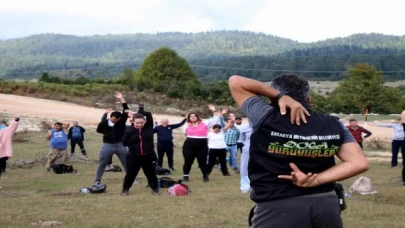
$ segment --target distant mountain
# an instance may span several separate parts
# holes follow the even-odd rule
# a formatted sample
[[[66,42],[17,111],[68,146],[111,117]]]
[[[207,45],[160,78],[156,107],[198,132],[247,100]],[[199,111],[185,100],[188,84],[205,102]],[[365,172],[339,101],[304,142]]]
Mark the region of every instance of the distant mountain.
[[[0,78],[29,78],[38,77],[44,72],[63,77],[76,77],[80,76],[95,77],[110,77],[119,75],[124,68],[137,69],[148,53],[160,47],[165,46],[175,50],[192,64],[194,69],[201,78],[209,80],[225,79],[233,69],[216,69],[219,68],[243,68],[245,73],[254,78],[269,79],[280,70],[321,71],[344,71],[349,65],[358,61],[378,63],[383,71],[400,71],[405,69],[401,61],[405,47],[405,36],[393,36],[378,34],[356,34],[348,37],[330,39],[314,43],[300,43],[292,40],[264,34],[242,31],[216,31],[212,32],[192,33],[171,32],[154,34],[141,34],[90,36],[77,36],[53,34],[44,34],[31,36],[23,38],[0,41]],[[340,77],[339,74],[315,74],[307,73],[308,77]]]

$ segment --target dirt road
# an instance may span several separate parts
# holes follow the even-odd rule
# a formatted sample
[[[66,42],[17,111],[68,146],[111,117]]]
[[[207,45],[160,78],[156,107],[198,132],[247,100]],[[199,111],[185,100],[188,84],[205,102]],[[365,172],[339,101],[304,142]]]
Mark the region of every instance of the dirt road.
[[[34,121],[44,120],[42,119],[57,121],[70,122],[74,120],[78,121],[82,126],[91,127],[95,127],[99,122],[101,117],[106,110],[91,107],[87,107],[69,103],[50,100],[12,95],[0,94],[0,113],[18,113],[22,116],[21,120],[28,119]],[[182,120],[182,117],[155,114],[154,116],[159,119],[162,117],[167,117],[173,123],[175,123]]]
[[[31,120],[35,121],[35,119],[44,119],[56,121],[70,121],[77,120],[82,125],[88,127],[95,127],[98,123],[105,110],[96,108],[82,106],[70,103],[27,97],[12,95],[0,94],[0,112],[5,113],[10,113],[17,112],[23,117],[27,117]],[[381,138],[385,141],[390,141],[392,136],[392,129],[373,126],[374,123],[367,123],[367,129],[374,133],[371,139],[375,137]],[[183,117],[158,114],[153,115],[159,119],[162,117],[167,117],[172,124],[182,120]],[[360,122],[363,127],[364,123]]]

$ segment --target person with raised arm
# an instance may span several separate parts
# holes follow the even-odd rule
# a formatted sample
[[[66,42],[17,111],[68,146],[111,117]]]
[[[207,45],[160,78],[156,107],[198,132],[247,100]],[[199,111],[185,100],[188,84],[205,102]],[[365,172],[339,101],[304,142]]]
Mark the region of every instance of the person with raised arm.
[[[183,146],[182,151],[184,159],[183,172],[183,181],[189,181],[189,177],[190,171],[196,157],[203,177],[203,182],[208,182],[209,180],[207,169],[208,141],[207,143],[208,130],[212,127],[219,122],[219,113],[215,109],[214,105],[211,104],[207,106],[213,113],[213,117],[208,120],[201,120],[198,114],[194,112],[189,113],[187,117],[187,122],[183,130],[186,137]]]
[[[12,139],[19,125],[20,117],[18,114],[14,114],[10,124],[7,126],[3,127],[0,131],[0,159],[3,159],[8,158],[13,156],[12,141]],[[0,178],[1,176],[2,170],[5,170],[5,163],[0,163]]]
[[[99,123],[97,127],[97,133],[103,134],[103,144],[99,156],[99,163],[97,167],[96,173],[96,177],[93,185],[98,185],[101,183],[101,179],[104,173],[106,167],[111,160],[113,154],[116,154],[124,168],[125,172],[127,170],[126,163],[127,148],[122,144],[122,138],[125,132],[128,115],[126,110],[130,110],[123,96],[120,92],[115,92],[115,96],[120,102],[123,108],[122,113],[117,111],[111,112],[109,119],[104,120]]]
[[[173,156],[174,152],[173,147],[174,147],[173,140],[173,130],[182,126],[186,123],[187,119],[188,113],[186,113],[185,117],[181,122],[174,124],[169,124],[169,122],[168,118],[162,118],[160,123],[161,124],[154,127],[154,131],[157,135],[157,140],[158,166],[162,168],[164,156],[166,154],[168,161],[168,166],[170,171],[175,171],[173,160]]]
[[[249,176],[251,189],[251,198],[256,204],[251,221],[253,228],[282,227],[342,228],[341,209],[336,191],[336,182],[352,177],[368,170],[370,166],[362,150],[349,131],[336,117],[326,115],[313,111],[310,104],[310,88],[307,80],[294,74],[284,74],[273,78],[271,85],[240,76],[232,76],[229,80],[229,87],[233,98],[249,120],[252,127],[252,133],[250,138]],[[271,99],[270,105],[259,96],[264,96]],[[335,164],[335,154],[343,162]]]

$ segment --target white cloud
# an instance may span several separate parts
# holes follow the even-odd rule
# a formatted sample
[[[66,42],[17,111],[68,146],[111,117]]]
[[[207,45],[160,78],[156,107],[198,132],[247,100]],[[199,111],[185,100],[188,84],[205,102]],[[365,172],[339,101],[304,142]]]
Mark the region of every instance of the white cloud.
[[[113,1],[97,0],[1,0],[0,9],[0,37],[8,38],[48,32],[81,35],[135,33],[139,32],[150,33],[168,31],[197,32],[211,30],[233,29],[246,30],[265,33],[307,42],[348,35],[361,32],[375,32],[400,35],[405,34],[405,28],[402,24],[405,19],[405,14],[402,12],[405,4],[400,0],[264,0],[137,0],[117,0]]]
[[[401,35],[405,34],[405,27],[401,25],[405,20],[405,14],[402,12],[405,4],[399,0],[341,0],[337,1],[323,0],[308,0],[304,1],[298,0],[269,0],[267,6],[263,7],[261,11],[256,14],[252,20],[244,29],[263,32],[302,41],[308,42],[341,36],[345,36],[357,33],[368,32],[366,33],[375,32],[389,34]]]

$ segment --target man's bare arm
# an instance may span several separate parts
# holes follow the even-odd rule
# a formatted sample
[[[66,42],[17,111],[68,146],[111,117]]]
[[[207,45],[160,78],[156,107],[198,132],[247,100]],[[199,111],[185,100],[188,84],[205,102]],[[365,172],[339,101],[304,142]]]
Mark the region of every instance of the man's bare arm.
[[[369,163],[358,143],[354,142],[349,142],[351,143],[346,143],[341,146],[338,152],[337,157],[343,162],[321,173],[319,173],[317,177],[319,184],[329,183],[346,179],[364,172],[370,169]]]
[[[280,94],[281,91],[273,88],[269,85],[262,82],[239,76],[234,75],[230,78],[228,83],[231,94],[234,100],[239,107],[242,107],[242,104],[250,97],[258,95],[261,96],[265,96],[271,98],[276,98],[276,96]],[[306,119],[305,115],[309,116],[309,114],[305,108],[301,104],[290,97],[286,95],[278,99],[278,104],[282,115],[286,114],[286,108],[291,109],[291,118],[290,116],[291,123],[295,123],[300,124],[300,120],[306,123]]]

